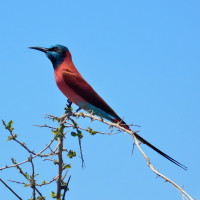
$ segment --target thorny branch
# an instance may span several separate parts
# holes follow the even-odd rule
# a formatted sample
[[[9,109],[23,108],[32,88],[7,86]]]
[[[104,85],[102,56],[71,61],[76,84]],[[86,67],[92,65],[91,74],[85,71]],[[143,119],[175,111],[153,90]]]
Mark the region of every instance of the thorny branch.
[[[54,154],[52,153],[44,155],[42,155],[43,152],[49,148],[52,143],[53,143],[55,139],[53,138],[47,146],[38,153],[36,154],[32,157],[33,159],[37,157],[48,157],[49,156]],[[2,170],[18,166],[23,164],[30,161],[29,160],[29,159],[26,160],[22,162],[14,164],[16,165],[7,166],[0,168],[0,170]],[[58,149],[53,150],[55,151]]]
[[[109,122],[106,120],[93,115],[93,114],[86,113],[82,113],[74,112],[76,113],[71,113],[69,116],[69,113],[68,113],[64,115],[60,118],[58,118],[54,116],[50,115],[48,115],[48,117],[53,119],[53,118],[58,120],[63,119],[65,120],[69,119],[70,116],[73,116],[78,118],[81,117],[86,117],[91,119],[91,121],[99,121],[105,124],[109,125],[109,127],[115,127],[119,130],[120,130],[129,134],[133,137],[135,143],[141,153],[147,162],[147,164],[154,173],[158,176],[162,178],[167,182],[168,182],[174,186],[181,194],[186,200],[194,200],[190,195],[183,190],[180,186],[170,179],[156,170],[155,168],[150,161],[150,160],[141,148],[140,146],[140,142],[137,139],[134,134],[135,133],[134,131],[130,131],[122,127],[117,123],[113,123]]]
[[[57,200],[58,199],[62,198],[61,197],[62,184],[64,184],[64,179],[66,178],[67,174],[67,169],[64,176],[62,176],[62,172],[65,170],[67,165],[63,163],[62,154],[64,151],[68,151],[69,150],[63,148],[63,139],[65,136],[67,132],[64,133],[64,129],[65,127],[60,121],[60,129],[62,133],[60,136],[59,134],[53,138],[50,142],[43,150],[36,154],[27,147],[26,148],[25,144],[16,139],[17,138],[17,134],[13,134],[14,127],[13,129],[12,125],[13,123],[14,122],[10,121],[7,126],[6,123],[2,120],[3,124],[5,127],[9,132],[11,136],[8,137],[8,141],[12,140],[18,143],[30,153],[30,157],[26,160],[22,162],[18,163],[14,160],[14,158],[11,159],[14,165],[2,167],[0,170],[8,169],[9,168],[16,167],[20,173],[21,174],[28,180],[29,184],[18,181],[12,180],[8,180],[19,184],[24,184],[25,187],[31,186],[33,192],[32,193],[33,199],[36,199],[36,191],[40,196],[37,198],[41,199],[45,199],[37,188],[36,186],[43,186],[49,184],[50,184],[54,181],[57,180],[57,184],[58,188],[57,189],[57,193],[53,193],[54,197],[56,195]],[[59,172],[58,175],[48,182],[44,181],[43,182],[42,184],[36,184],[36,182],[35,177],[38,175],[35,175],[35,171],[33,161],[34,158],[38,157],[43,158],[43,157],[47,157],[48,160],[53,160],[55,165],[57,161],[56,160],[48,159],[51,156],[58,156],[58,163]],[[28,173],[24,173],[21,167],[18,167],[21,165],[26,163],[30,161],[32,168],[32,174],[30,177]],[[57,145],[53,151],[51,148],[52,143],[57,140],[59,141]],[[43,154],[42,154],[45,150],[49,149],[51,153]],[[55,133],[57,128],[48,126],[44,126],[50,128],[55,131],[54,133]],[[70,167],[70,163],[68,166]],[[2,183],[4,183],[3,180]]]
[[[183,189],[174,182],[156,170],[145,153],[143,151],[140,146],[140,143],[134,135],[136,132],[128,130],[122,127],[121,127],[119,123],[112,123],[93,115],[93,113],[90,114],[86,113],[79,113],[77,112],[73,113],[69,110],[61,117],[56,117],[52,115],[47,115],[47,118],[59,121],[60,128],[59,128],[61,135],[57,139],[53,138],[47,146],[37,154],[32,151],[23,143],[16,139],[16,135],[12,133],[13,129],[8,129],[5,122],[3,121],[5,128],[9,130],[12,140],[16,141],[19,144],[30,153],[31,157],[23,162],[18,163],[12,158],[13,165],[0,168],[0,170],[9,169],[7,168],[16,167],[19,171],[29,182],[33,190],[33,199],[37,198],[35,192],[36,190],[40,196],[44,199],[42,195],[39,191],[36,186],[41,186],[49,184],[56,180],[57,180],[57,190],[56,199],[61,199],[61,190],[64,189],[62,200],[65,200],[65,195],[68,190],[68,185],[71,177],[70,175],[67,183],[63,182],[67,175],[67,169],[64,175],[63,174],[64,169],[65,169],[62,156],[63,151],[69,151],[63,148],[63,140],[65,136],[64,129],[67,128],[75,128],[78,135],[79,130],[83,130],[91,134],[95,134],[97,133],[102,134],[106,134],[106,133],[101,132],[92,130],[90,127],[86,128],[80,127],[75,121],[72,117],[76,117],[77,118],[81,117],[85,118],[89,118],[93,121],[99,121],[103,123],[108,125],[111,131],[111,132],[107,134],[112,134],[113,127],[117,128],[117,133],[125,132],[131,135],[134,140],[134,142],[143,156],[147,162],[147,164],[150,168],[157,176],[161,177],[167,182],[171,184],[180,192],[183,199],[189,200],[193,200]],[[58,175],[51,180],[51,181],[40,184],[36,184],[34,177],[36,176],[34,168],[33,159],[37,157],[43,158],[45,157],[49,160],[54,161],[53,159],[49,159],[49,156],[54,156],[58,156],[58,166],[59,170]],[[32,168],[32,175],[29,179],[19,166],[30,161]],[[84,161],[82,151],[80,140],[81,139],[79,136],[79,143],[80,151],[82,162],[82,166],[84,165]],[[20,199],[21,199],[5,182],[0,179],[1,182],[14,194]],[[50,126],[46,125],[39,125],[39,127],[45,127],[49,128],[53,131],[57,131],[57,128]],[[54,150],[51,149],[52,142],[58,139],[58,143]],[[50,150],[50,153],[43,154],[47,149]],[[24,184],[23,182],[15,181],[11,181],[17,183]]]
[[[57,176],[55,177],[51,180],[48,182],[46,182],[41,184],[37,184],[37,186],[41,186],[39,187],[50,184],[56,180],[57,180],[58,176]],[[13,180],[9,180],[7,181],[13,182],[19,184],[25,185],[27,183]]]
[[[16,166],[16,167],[20,173],[21,174],[25,177],[26,181],[27,179],[31,185],[33,184],[32,181],[32,179],[27,178],[26,172],[25,174],[22,169],[17,165]],[[36,190],[41,197],[43,196],[39,190],[34,186],[35,187],[34,190]],[[12,157],[11,159],[14,165],[16,164],[16,162]],[[29,157],[29,161],[30,163],[30,159]],[[33,179],[35,178],[33,177],[32,177]]]

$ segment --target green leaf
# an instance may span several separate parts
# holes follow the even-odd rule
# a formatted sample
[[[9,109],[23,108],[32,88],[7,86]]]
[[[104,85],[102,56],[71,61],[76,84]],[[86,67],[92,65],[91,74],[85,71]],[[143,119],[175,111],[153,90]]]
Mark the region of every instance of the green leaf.
[[[38,195],[37,200],[44,200],[47,199],[43,196],[39,196]]]
[[[81,139],[83,138],[83,134],[82,133],[77,136]]]
[[[62,134],[63,134],[64,128],[64,126],[62,124],[59,129],[59,133]]]
[[[6,129],[10,130],[10,127],[11,129],[14,122],[11,120],[10,120],[7,125],[6,128]],[[14,129],[14,128],[13,127],[13,129]]]
[[[77,133],[75,132],[71,132],[71,135],[74,137],[78,136],[77,135]]]
[[[54,136],[55,140],[59,140],[57,139],[63,137],[64,126],[59,126],[61,127],[54,129],[56,130],[52,130],[53,135],[56,135]]]
[[[91,127],[88,127],[88,132],[91,134],[89,135],[94,135],[98,132],[94,131]]]
[[[17,138],[18,135],[16,134],[11,135],[13,136],[8,136],[7,142],[12,140],[16,138]]]
[[[70,166],[72,165],[68,164],[64,166],[64,169],[70,169],[72,167]]]
[[[24,174],[27,180],[29,180],[29,175],[26,171]]]
[[[24,184],[24,187],[29,187],[31,185],[29,184]]]
[[[93,131],[92,130],[91,135],[94,135],[98,132],[94,131]]]
[[[68,108],[70,107],[66,107],[65,110],[66,115],[67,113],[72,112],[73,108],[72,107]]]
[[[57,142],[58,138],[57,135],[56,137],[55,135],[54,138]]]
[[[46,182],[45,179],[42,183],[43,184],[47,183]]]
[[[58,128],[54,129],[56,130],[52,130],[52,132],[55,136],[58,132]]]
[[[7,142],[12,140],[14,138],[12,136],[8,136]]]
[[[34,174],[34,178],[38,176],[40,174],[36,174],[35,176]]]
[[[54,163],[55,165],[59,163],[57,160],[54,160]]]
[[[57,198],[57,194],[56,193],[52,191],[50,194],[52,198]]]
[[[78,131],[78,136],[81,140],[83,138],[83,134],[79,129]]]
[[[72,150],[70,150],[67,155],[69,158],[72,158],[76,156],[76,152],[75,152]]]
[[[56,118],[52,118],[53,122],[57,121],[57,119]]]

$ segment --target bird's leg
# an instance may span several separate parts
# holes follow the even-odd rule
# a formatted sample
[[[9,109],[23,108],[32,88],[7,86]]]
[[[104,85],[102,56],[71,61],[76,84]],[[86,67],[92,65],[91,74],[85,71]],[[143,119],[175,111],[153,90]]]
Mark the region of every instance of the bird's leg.
[[[72,100],[71,102],[68,98],[67,103],[65,109],[65,114],[70,113],[72,113],[72,109],[71,104],[72,106]]]
[[[80,107],[74,112],[78,112],[83,108]]]
[[[69,104],[66,104],[68,108],[71,108],[72,103],[73,102],[68,99],[67,102]]]

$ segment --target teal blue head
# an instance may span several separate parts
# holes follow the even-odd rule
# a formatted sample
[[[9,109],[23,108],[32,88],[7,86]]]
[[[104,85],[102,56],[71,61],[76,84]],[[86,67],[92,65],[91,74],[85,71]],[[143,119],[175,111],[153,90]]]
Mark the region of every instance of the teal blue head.
[[[67,54],[68,50],[68,48],[62,45],[55,45],[48,48],[38,47],[29,47],[32,49],[38,50],[44,52],[51,61],[53,65],[54,69],[56,69],[63,61]]]

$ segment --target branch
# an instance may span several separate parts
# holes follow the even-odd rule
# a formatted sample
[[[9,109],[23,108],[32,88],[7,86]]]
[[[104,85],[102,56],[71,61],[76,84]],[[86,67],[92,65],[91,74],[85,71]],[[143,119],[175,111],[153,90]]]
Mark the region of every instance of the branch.
[[[35,197],[36,194],[35,193],[36,188],[35,183],[35,174],[34,165],[32,159],[32,155],[30,155],[30,160],[32,168],[32,176],[30,181],[31,183],[31,187],[33,190],[33,199],[35,200],[36,195]]]
[[[28,178],[26,173],[24,173],[22,169],[17,165],[14,166],[18,169],[18,171],[25,177],[26,181],[27,179],[32,186],[32,180]],[[35,187],[35,189],[42,198],[43,196],[39,190]],[[12,157],[11,159],[14,165],[15,163],[16,165],[16,162]],[[28,159],[29,161],[30,163],[30,159]]]
[[[63,126],[64,125],[60,124],[61,128],[60,126],[61,132],[61,136],[59,136],[59,144],[58,157],[58,161],[59,169],[57,183],[57,198],[55,199],[60,199],[61,197],[61,193],[62,185],[61,187],[62,182],[62,178],[63,164],[62,152],[63,150]]]
[[[13,129],[9,128],[11,129],[7,128],[7,126],[4,120],[2,120],[2,122],[6,130],[7,129],[8,130],[11,136],[11,140],[13,140],[19,144],[24,148],[26,149],[24,150],[26,150],[30,153],[34,155],[36,154],[32,151],[27,147],[26,147],[25,143],[23,143],[16,139],[17,137],[17,135],[15,134],[13,134],[14,127]]]
[[[111,129],[111,132],[107,133],[99,131],[95,131],[95,134],[98,133],[103,135],[107,134],[105,135],[112,135],[121,133],[123,131],[117,130],[118,131],[113,133]],[[89,132],[89,128],[91,127],[87,128],[80,127],[78,124],[76,125],[78,129],[83,130]],[[69,124],[69,126],[67,126],[65,125],[66,128],[70,127],[74,127],[73,124],[67,121],[63,122],[66,124]],[[129,126],[135,126],[137,125],[132,125],[132,124]],[[111,126],[110,128],[112,128]]]
[[[56,180],[57,180],[58,176],[57,176],[55,177],[51,180],[51,181],[40,184],[37,184],[37,186],[42,186],[50,184]]]
[[[17,195],[4,181],[0,178],[0,181],[13,193],[18,199],[22,200],[22,198]]]
[[[91,119],[91,121],[95,121],[96,120],[108,125],[111,127],[115,127],[119,130],[123,130],[122,131],[127,133],[131,135],[132,136],[134,140],[136,145],[143,156],[147,162],[147,164],[154,173],[158,176],[162,178],[167,182],[168,182],[173,185],[176,189],[178,189],[181,194],[183,198],[191,200],[195,200],[188,194],[179,186],[173,181],[159,172],[155,168],[151,163],[149,158],[146,155],[141,148],[139,144],[139,142],[135,136],[134,133],[137,133],[133,131],[130,131],[122,127],[117,123],[113,123],[109,122],[106,120],[102,118],[97,117],[92,114],[84,113],[79,113],[75,112],[77,113],[68,113],[64,115],[60,118],[54,117],[56,116],[48,115],[49,118],[60,120],[65,120],[69,119],[70,116],[73,116],[78,118],[81,117],[86,117]]]
[[[82,137],[78,136],[79,144],[80,151],[82,163],[82,169],[85,165],[85,164],[82,151],[81,138]],[[69,121],[70,119],[71,121],[73,124],[73,125],[77,132],[77,135],[79,133],[78,126],[76,122],[72,119],[69,117]]]
[[[29,162],[29,159],[26,160],[22,162],[14,164],[16,165],[7,166],[0,168],[0,170],[2,170],[14,167],[21,165],[27,162]],[[53,138],[47,146],[42,150],[38,153],[32,157],[33,159],[37,157],[38,156],[40,156],[42,152],[43,152],[48,148],[49,148],[51,144],[52,144],[55,139]],[[44,157],[48,157],[48,154],[44,156]],[[42,155],[41,157],[43,157]]]

